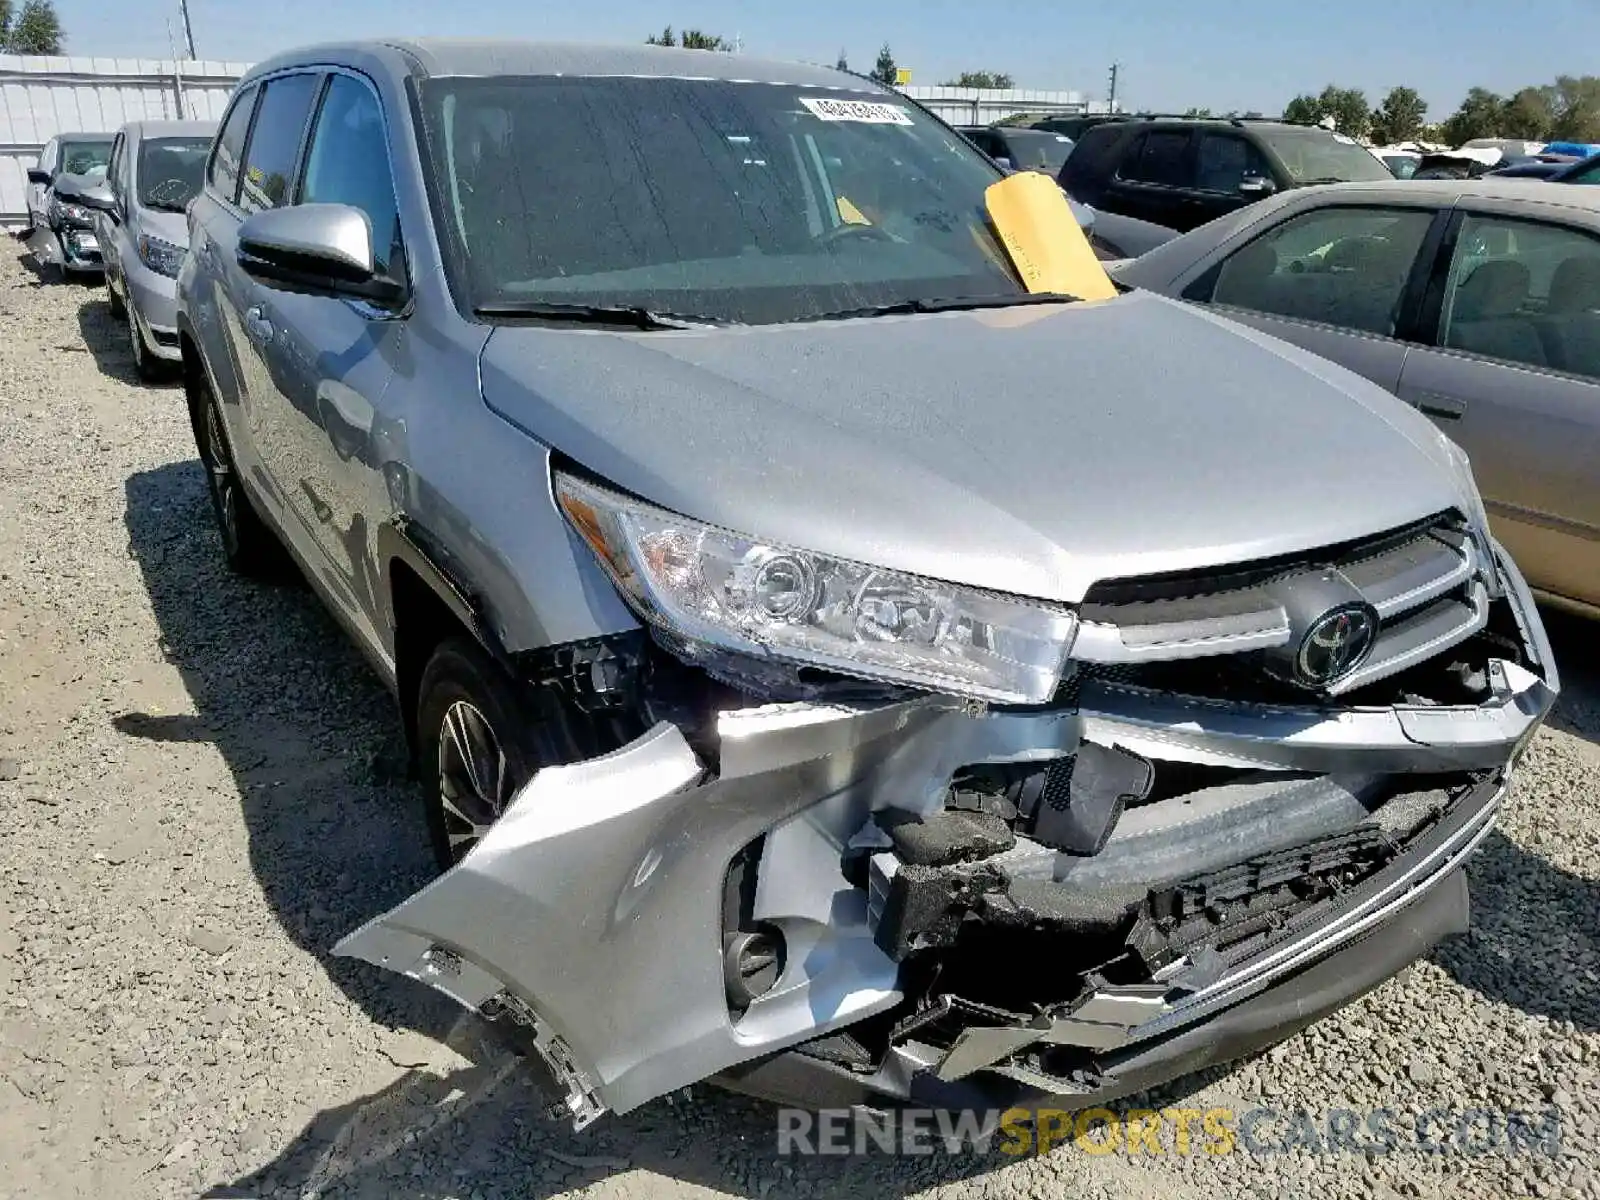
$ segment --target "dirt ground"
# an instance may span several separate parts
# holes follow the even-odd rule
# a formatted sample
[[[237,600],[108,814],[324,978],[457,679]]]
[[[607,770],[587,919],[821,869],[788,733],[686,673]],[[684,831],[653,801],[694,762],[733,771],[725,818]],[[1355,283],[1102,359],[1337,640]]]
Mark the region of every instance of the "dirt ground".
[[[9,242],[0,243],[0,1197],[605,1197],[827,1197],[1592,1196],[1600,1193],[1600,640],[1595,625],[1549,616],[1567,688],[1556,716],[1531,749],[1508,813],[1472,864],[1474,930],[1348,1009],[1254,1061],[1183,1082],[1170,1093],[1192,1108],[1394,1110],[1403,1136],[1392,1154],[1299,1146],[1279,1153],[1127,1155],[1068,1145],[1046,1155],[778,1157],[772,1108],[703,1086],[576,1135],[544,1118],[529,1071],[478,1023],[416,985],[328,954],[338,936],[406,895],[430,875],[424,833],[389,698],[304,587],[247,585],[224,572],[178,388],[140,386],[102,288],[41,282]],[[1560,1150],[1425,1153],[1407,1141],[1430,1110],[1553,1112]]]

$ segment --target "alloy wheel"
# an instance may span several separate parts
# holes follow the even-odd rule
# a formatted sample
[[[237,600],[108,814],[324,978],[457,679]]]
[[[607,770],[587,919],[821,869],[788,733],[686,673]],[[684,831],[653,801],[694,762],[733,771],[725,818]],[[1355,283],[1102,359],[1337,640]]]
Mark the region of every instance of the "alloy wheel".
[[[205,464],[208,474],[208,481],[225,549],[230,557],[237,553],[240,545],[239,512],[239,487],[215,399],[207,395],[205,406]]]
[[[452,862],[460,862],[503,813],[515,789],[515,776],[493,728],[478,707],[466,700],[457,700],[449,706],[442,721],[438,745],[438,790]]]

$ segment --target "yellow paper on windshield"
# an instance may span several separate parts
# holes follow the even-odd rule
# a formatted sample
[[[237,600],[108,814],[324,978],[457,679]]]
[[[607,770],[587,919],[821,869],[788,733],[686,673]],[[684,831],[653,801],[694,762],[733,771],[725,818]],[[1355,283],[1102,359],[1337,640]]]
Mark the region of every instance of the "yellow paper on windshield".
[[[836,204],[841,221],[847,224],[865,226],[869,226],[873,223],[846,197],[841,195],[837,199]]]
[[[1088,300],[1109,299],[1117,294],[1116,289],[1100,264],[1071,211],[1063,192],[1054,180],[1038,172],[1018,172],[988,187],[985,194],[988,215],[1026,288],[1031,292],[1056,292]]]

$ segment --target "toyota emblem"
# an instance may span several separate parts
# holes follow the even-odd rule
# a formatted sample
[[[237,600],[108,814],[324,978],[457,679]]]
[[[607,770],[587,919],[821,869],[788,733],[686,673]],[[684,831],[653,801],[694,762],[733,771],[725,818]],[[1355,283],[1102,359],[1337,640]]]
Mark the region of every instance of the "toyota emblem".
[[[1304,686],[1320,688],[1326,687],[1349,675],[1361,665],[1375,644],[1380,620],[1375,609],[1364,603],[1351,603],[1334,608],[1318,617],[1310,626],[1302,639],[1295,658],[1295,677]]]

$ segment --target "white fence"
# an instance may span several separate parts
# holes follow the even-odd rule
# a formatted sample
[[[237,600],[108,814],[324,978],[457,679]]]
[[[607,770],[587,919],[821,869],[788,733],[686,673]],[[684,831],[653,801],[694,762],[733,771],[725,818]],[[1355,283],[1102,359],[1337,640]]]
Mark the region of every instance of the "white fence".
[[[1006,117],[1024,113],[1072,114],[1093,110],[1104,111],[1105,105],[1101,102],[1092,105],[1077,91],[1017,89],[988,89],[939,86],[909,85],[898,89],[928,108],[950,124],[987,125]]]
[[[228,98],[248,64],[227,62],[0,55],[0,225],[14,226],[26,220],[26,175],[44,144],[58,133],[76,131],[113,131],[128,121],[168,119],[220,119]]]

